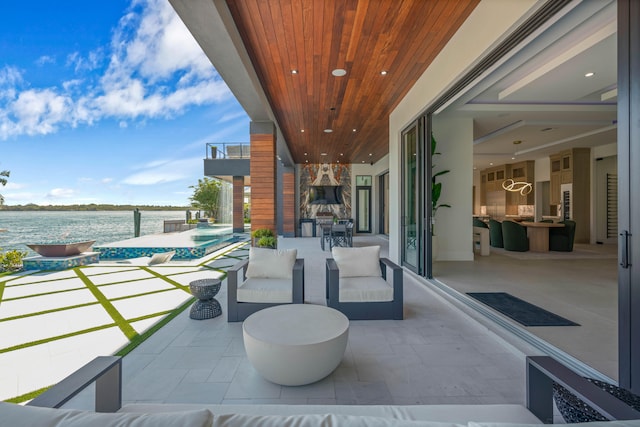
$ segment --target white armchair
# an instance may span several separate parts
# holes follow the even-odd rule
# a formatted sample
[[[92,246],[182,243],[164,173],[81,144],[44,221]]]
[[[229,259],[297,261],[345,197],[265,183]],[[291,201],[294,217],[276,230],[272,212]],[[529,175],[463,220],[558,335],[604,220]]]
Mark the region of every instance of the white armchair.
[[[242,321],[251,314],[261,309],[281,304],[294,303],[304,303],[304,259],[296,259],[297,249],[282,250],[250,247],[249,259],[241,261],[227,271],[227,282],[228,288],[227,299],[228,305],[227,310],[229,322]]]
[[[370,247],[334,247],[332,251],[333,259],[326,259],[326,294],[327,306],[334,308],[342,312],[351,320],[380,319],[403,319],[403,269],[386,258],[379,258],[380,247],[375,245]]]

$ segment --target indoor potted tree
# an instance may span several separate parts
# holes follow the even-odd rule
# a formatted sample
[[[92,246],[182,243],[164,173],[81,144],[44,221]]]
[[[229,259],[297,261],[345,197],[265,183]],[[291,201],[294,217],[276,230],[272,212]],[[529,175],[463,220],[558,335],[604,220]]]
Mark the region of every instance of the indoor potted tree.
[[[431,139],[431,149],[432,171],[432,175],[431,182],[432,180],[431,196],[432,206],[431,225],[432,247],[432,257],[434,260],[437,256],[437,250],[438,246],[437,239],[435,232],[435,219],[438,209],[444,207],[450,208],[450,204],[438,203],[442,193],[442,183],[437,181],[438,177],[450,172],[449,169],[435,172],[436,166],[433,162],[436,155],[440,155],[442,153],[437,152],[437,142],[432,132]]]

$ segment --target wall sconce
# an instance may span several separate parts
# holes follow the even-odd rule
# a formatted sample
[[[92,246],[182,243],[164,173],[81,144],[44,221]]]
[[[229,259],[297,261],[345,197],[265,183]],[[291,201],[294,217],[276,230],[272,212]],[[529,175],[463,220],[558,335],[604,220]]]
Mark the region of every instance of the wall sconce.
[[[525,195],[529,194],[533,190],[532,183],[522,182],[517,182],[512,179],[506,179],[502,184],[502,188],[507,191],[514,192],[520,192],[521,195]]]

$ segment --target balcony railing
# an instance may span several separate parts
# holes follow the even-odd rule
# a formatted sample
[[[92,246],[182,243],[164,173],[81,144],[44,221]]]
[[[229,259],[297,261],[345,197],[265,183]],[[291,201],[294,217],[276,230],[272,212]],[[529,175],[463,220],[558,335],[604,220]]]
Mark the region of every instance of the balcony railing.
[[[206,159],[250,159],[250,143],[231,143],[206,143]]]

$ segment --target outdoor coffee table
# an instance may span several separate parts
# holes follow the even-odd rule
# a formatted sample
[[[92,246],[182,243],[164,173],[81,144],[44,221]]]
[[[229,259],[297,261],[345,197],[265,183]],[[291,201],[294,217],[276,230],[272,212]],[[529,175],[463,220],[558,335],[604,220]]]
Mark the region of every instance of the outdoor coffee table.
[[[329,375],[341,362],[347,345],[349,324],[347,317],[337,310],[324,306],[308,304],[285,304],[264,309],[250,315],[243,323],[243,339],[249,361],[261,376],[274,383],[289,386],[303,385],[315,382]]]
[[[198,320],[208,319],[216,317],[222,314],[222,310],[219,302],[214,298],[220,290],[221,282],[219,279],[201,279],[199,280],[191,281],[189,285],[191,292],[198,300],[191,306],[190,313],[190,318]]]

